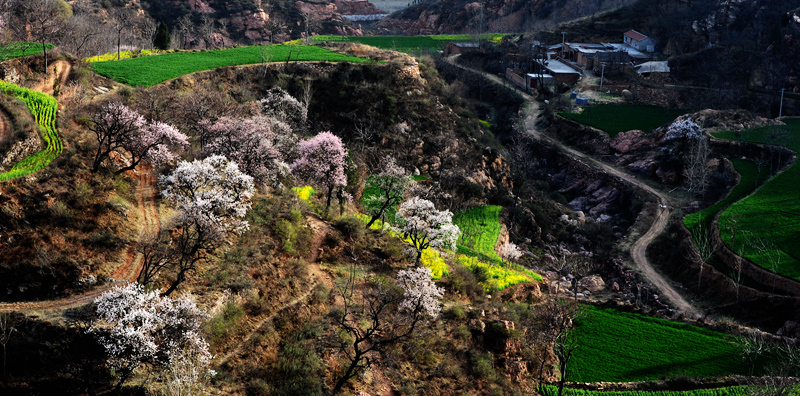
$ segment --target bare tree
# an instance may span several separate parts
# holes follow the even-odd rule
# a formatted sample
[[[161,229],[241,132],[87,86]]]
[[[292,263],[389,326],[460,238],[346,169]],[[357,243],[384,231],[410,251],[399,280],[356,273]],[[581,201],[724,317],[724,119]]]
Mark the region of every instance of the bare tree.
[[[129,10],[125,9],[118,12],[112,19],[111,25],[113,29],[116,33],[117,49],[117,60],[120,60],[121,44],[121,40],[122,32],[126,29],[130,28],[133,24],[133,16]]]
[[[700,291],[702,276],[705,264],[713,257],[716,251],[716,243],[711,234],[711,230],[701,221],[695,228],[692,233],[693,244],[691,248],[691,259],[696,260],[699,265],[699,269],[697,290],[698,294]]]
[[[748,376],[752,377],[758,358],[762,356],[769,349],[769,345],[763,332],[753,329],[749,329],[741,340],[741,344],[742,356],[748,365]]]
[[[16,331],[11,320],[10,314],[6,313],[0,313],[0,343],[3,347],[3,376],[6,377],[6,347],[10,339],[12,333]]]
[[[705,134],[701,134],[694,139],[687,139],[687,142],[690,146],[685,157],[684,172],[684,176],[686,179],[687,185],[686,189],[691,195],[704,197],[709,180],[709,173],[707,163],[710,150],[708,144]]]
[[[191,35],[194,29],[194,25],[189,14],[187,14],[178,19],[178,28],[180,35],[180,46],[183,50],[187,48],[191,40]]]
[[[15,1],[10,15],[14,18],[5,25],[10,27],[17,39],[21,41],[31,40],[41,44],[43,50],[46,70],[48,66],[47,43],[56,39],[64,33],[66,21],[72,16],[72,11],[70,6],[62,0],[30,0],[28,1]]]
[[[557,359],[557,367],[560,374],[558,384],[558,395],[562,396],[563,388],[568,376],[568,365],[579,346],[577,335],[573,330],[576,325],[575,320],[582,314],[580,305],[573,300],[566,300],[552,299],[530,309],[531,314],[527,319],[526,346],[536,353],[539,366],[539,384],[544,382],[544,370],[547,358],[545,353],[539,350],[551,347]]]
[[[69,19],[66,29],[69,33],[69,38],[62,41],[61,46],[67,51],[71,53],[78,58],[84,58],[90,55],[97,46],[97,42],[103,32],[103,27],[97,21],[86,14],[75,15]]]

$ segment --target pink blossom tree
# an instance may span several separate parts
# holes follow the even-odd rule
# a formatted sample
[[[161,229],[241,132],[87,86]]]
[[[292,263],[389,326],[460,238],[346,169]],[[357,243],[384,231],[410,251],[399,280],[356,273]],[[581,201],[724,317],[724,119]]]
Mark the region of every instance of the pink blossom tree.
[[[293,173],[310,183],[327,189],[327,196],[325,214],[327,215],[334,190],[338,187],[343,187],[347,185],[347,179],[344,172],[345,161],[347,156],[347,151],[341,139],[327,130],[320,133],[313,138],[301,141],[298,148],[299,158],[292,163],[291,168]]]
[[[405,170],[396,163],[395,158],[387,155],[382,164],[382,169],[380,173],[369,178],[366,183],[365,190],[372,190],[377,192],[377,194],[372,194],[364,199],[364,207],[372,216],[365,228],[368,228],[377,220],[383,217],[388,209],[397,205],[403,200],[406,189],[411,184],[412,180]]]
[[[147,120],[139,113],[118,102],[110,102],[92,114],[92,121],[87,128],[95,133],[98,146],[93,163],[92,172],[97,172],[104,161],[110,158],[111,153],[114,152],[127,158],[129,164],[118,169],[115,174],[135,169],[142,160],[147,160],[155,165],[160,165],[176,159],[174,151],[184,148],[188,146],[188,137],[173,127],[161,122]]]
[[[191,356],[194,367],[200,371],[192,379],[196,381],[214,372],[208,369],[211,358],[206,341],[200,335],[202,323],[208,316],[197,307],[194,301],[187,298],[173,299],[159,296],[157,292],[145,292],[142,286],[136,283],[132,283],[125,286],[118,286],[102,295],[95,300],[99,322],[88,329],[105,349],[108,356],[107,364],[116,371],[118,378],[116,387],[117,391],[136,369],[143,364],[153,367],[169,367],[183,356]]]
[[[283,157],[274,144],[276,136],[272,128],[272,121],[266,117],[256,117],[240,119],[227,117],[222,117],[215,122],[205,121],[200,122],[200,133],[204,155],[223,155],[236,162],[241,169],[260,183],[275,181],[283,164]]]
[[[458,226],[452,223],[452,213],[447,210],[442,211],[436,210],[434,204],[430,201],[416,197],[414,197],[400,204],[396,217],[401,227],[404,238],[408,238],[417,253],[415,265],[419,266],[422,252],[429,247],[438,247],[454,250],[460,233]]]
[[[413,270],[402,270],[398,272],[397,277],[398,284],[404,291],[404,298],[398,307],[402,311],[411,314],[421,314],[432,319],[437,318],[441,309],[441,304],[439,300],[444,296],[444,288],[436,287],[432,277],[432,272],[430,268],[424,267],[418,267]]]
[[[163,295],[169,295],[184,281],[187,273],[196,271],[196,264],[202,260],[222,242],[227,232],[240,233],[248,229],[248,223],[244,218],[251,205],[251,199],[254,193],[253,178],[240,171],[237,164],[222,156],[215,155],[200,161],[196,160],[192,162],[182,161],[170,176],[162,176],[158,183],[163,186],[162,196],[176,207],[178,211],[173,220],[178,231],[173,245],[174,254],[164,256],[164,260],[171,260],[170,267],[176,268],[176,279]]]

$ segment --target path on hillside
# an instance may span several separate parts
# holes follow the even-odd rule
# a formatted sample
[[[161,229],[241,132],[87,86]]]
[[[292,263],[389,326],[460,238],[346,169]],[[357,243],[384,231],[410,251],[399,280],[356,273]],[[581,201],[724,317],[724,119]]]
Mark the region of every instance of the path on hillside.
[[[135,252],[135,247],[139,240],[130,242],[125,254],[123,263],[109,276],[110,280],[102,286],[93,289],[87,292],[58,299],[37,301],[6,303],[0,303],[0,311],[49,311],[46,316],[51,316],[67,309],[74,308],[89,303],[106,291],[110,289],[117,284],[125,284],[136,280],[142,268],[143,261],[141,255]],[[136,193],[139,214],[142,225],[139,239],[140,240],[160,231],[160,221],[156,204],[155,178],[152,174],[150,167],[142,166],[136,173],[139,183]]]
[[[671,201],[667,196],[635,177],[612,166],[565,145],[559,141],[540,132],[536,127],[539,108],[535,98],[526,92],[517,91],[526,101],[524,124],[526,133],[532,138],[543,142],[558,149],[588,167],[598,169],[642,190],[653,197],[658,204],[655,219],[648,230],[635,241],[631,250],[631,255],[635,264],[648,281],[659,290],[660,296],[664,297],[674,305],[677,310],[682,311],[687,317],[698,318],[704,316],[693,306],[679,293],[670,284],[661,274],[657,272],[647,258],[646,253],[647,248],[657,236],[661,234],[667,226],[671,211]],[[498,84],[503,85],[504,81],[499,77],[489,73],[481,73],[485,77]],[[454,66],[467,70],[475,71],[457,64],[454,60],[459,56],[457,55],[445,59]]]
[[[65,60],[57,60],[48,66],[46,77],[34,85],[33,89],[37,91],[45,93],[54,97],[54,87],[57,77],[60,84],[60,91],[66,88],[67,81],[72,69],[72,63]]]
[[[321,247],[323,242],[331,230],[330,226],[317,218],[309,216],[307,219],[310,227],[314,233],[314,237],[311,243],[309,253],[309,257],[305,259],[308,265],[309,276],[311,279],[310,284],[302,286],[307,290],[302,294],[295,297],[287,302],[272,308],[270,313],[257,321],[248,334],[242,337],[235,347],[213,363],[217,367],[221,367],[233,357],[241,353],[244,346],[248,344],[258,333],[265,324],[273,320],[277,314],[300,303],[305,301],[314,291],[317,285],[321,283],[325,285],[330,291],[334,287],[333,282],[329,275],[324,273],[317,262],[321,251]]]

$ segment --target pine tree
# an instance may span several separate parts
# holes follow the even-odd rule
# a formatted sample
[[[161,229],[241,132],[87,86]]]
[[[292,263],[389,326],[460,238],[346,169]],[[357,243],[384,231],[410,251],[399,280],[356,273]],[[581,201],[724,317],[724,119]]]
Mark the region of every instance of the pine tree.
[[[155,33],[153,37],[153,46],[157,49],[161,50],[165,50],[169,49],[171,40],[170,34],[167,25],[162,21],[157,28]]]

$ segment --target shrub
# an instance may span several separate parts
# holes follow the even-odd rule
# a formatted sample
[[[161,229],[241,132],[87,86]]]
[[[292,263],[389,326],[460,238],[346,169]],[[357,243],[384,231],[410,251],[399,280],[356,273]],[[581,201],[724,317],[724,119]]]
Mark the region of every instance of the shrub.
[[[221,312],[206,322],[206,331],[208,334],[209,343],[216,344],[228,337],[230,332],[238,327],[237,326],[244,316],[244,308],[232,301],[229,301]]]
[[[493,382],[499,377],[493,365],[493,357],[491,353],[477,353],[472,355],[471,360],[471,369],[474,376],[480,378]]]
[[[456,305],[448,309],[443,312],[443,318],[451,320],[461,320],[466,317],[466,313],[461,306]]]
[[[342,236],[346,238],[350,238],[357,241],[362,239],[364,237],[365,231],[363,222],[359,219],[355,217],[351,216],[347,216],[339,219],[334,222],[334,227],[341,232]]]
[[[69,223],[73,220],[75,216],[71,209],[64,203],[59,201],[55,201],[50,208],[50,212],[56,222],[60,224],[65,225]]]
[[[70,195],[76,206],[81,207],[85,206],[89,201],[92,195],[93,195],[93,191],[90,186],[85,183],[78,183],[75,187],[71,192]]]
[[[97,247],[101,247],[111,249],[116,249],[122,246],[124,241],[118,236],[110,230],[105,230],[101,232],[95,232],[90,235],[88,239],[88,243],[92,245]]]
[[[470,298],[470,299],[484,295],[484,288],[479,283],[479,281],[475,274],[466,267],[459,264],[455,264],[451,267],[451,271],[448,277],[452,292],[459,292],[462,296]]]
[[[294,243],[297,237],[297,233],[294,226],[289,221],[284,219],[280,219],[274,224],[273,230],[278,238],[282,244],[282,249],[286,252],[292,254],[296,252],[295,248]]]

